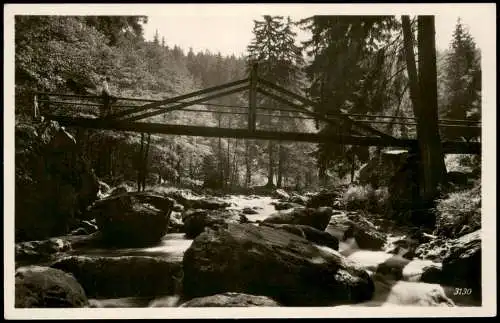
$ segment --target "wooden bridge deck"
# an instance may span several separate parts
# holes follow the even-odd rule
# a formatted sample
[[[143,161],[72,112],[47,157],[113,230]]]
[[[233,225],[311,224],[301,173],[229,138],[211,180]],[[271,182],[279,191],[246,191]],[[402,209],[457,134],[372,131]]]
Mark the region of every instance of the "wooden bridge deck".
[[[69,126],[107,130],[130,131],[145,133],[151,133],[175,135],[232,138],[238,138],[286,141],[296,141],[318,143],[336,143],[349,145],[370,146],[390,147],[409,148],[416,147],[417,143],[417,139],[398,139],[395,141],[372,136],[338,135],[315,133],[306,133],[274,131],[223,128],[156,123],[106,119],[96,119],[80,117],[75,117],[51,115],[45,115],[46,118],[56,121],[63,125]],[[473,154],[481,154],[481,143],[477,142],[468,142],[446,141],[442,143],[444,152],[450,154],[454,153]]]

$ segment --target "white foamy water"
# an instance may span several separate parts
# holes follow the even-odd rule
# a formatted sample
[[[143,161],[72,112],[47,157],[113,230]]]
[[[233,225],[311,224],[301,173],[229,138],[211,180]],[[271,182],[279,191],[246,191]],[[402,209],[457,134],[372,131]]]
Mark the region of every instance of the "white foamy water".
[[[449,297],[445,288],[438,284],[434,284],[400,281],[395,281],[375,280],[375,293],[371,301],[354,304],[336,306],[341,307],[378,306],[382,307],[409,306],[415,307],[442,306],[456,306],[455,302]]]
[[[164,236],[159,244],[147,247],[121,248],[100,248],[90,247],[80,248],[69,253],[70,254],[85,256],[96,257],[102,256],[107,257],[134,256],[146,256],[159,257],[174,261],[181,261],[185,252],[192,244],[193,240],[185,238],[183,233],[171,233]]]
[[[142,248],[141,250],[146,253],[150,252],[153,253],[162,252],[166,253],[179,254],[183,255],[186,250],[191,246],[193,240],[185,238],[183,233],[172,233],[164,236],[160,244],[155,246],[146,248]]]
[[[393,304],[411,306],[455,306],[454,302],[447,296],[443,287],[438,284],[433,284],[417,282],[398,281],[392,286],[385,302],[387,304]]]
[[[357,263],[361,265],[362,267],[371,271],[376,271],[378,266],[394,256],[394,255],[381,251],[357,250],[347,256],[348,259]]]
[[[419,281],[421,276],[424,271],[430,267],[441,269],[443,264],[438,263],[428,260],[414,259],[404,267],[402,274],[403,274],[403,279],[407,281]]]
[[[254,214],[244,214],[250,221],[261,221],[268,217],[273,213],[277,212],[272,202],[277,202],[280,200],[267,196],[260,196],[250,197],[243,195],[232,195],[224,199],[232,205],[228,209],[238,210],[242,210],[245,208],[249,208],[253,209],[258,213]]]

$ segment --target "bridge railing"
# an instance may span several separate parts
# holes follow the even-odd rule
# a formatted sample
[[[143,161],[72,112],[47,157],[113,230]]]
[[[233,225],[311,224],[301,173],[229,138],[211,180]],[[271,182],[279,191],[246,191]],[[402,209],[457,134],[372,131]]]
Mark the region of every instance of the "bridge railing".
[[[101,117],[101,109],[105,106],[102,96],[88,95],[39,92],[34,95],[34,116],[46,114],[88,118],[92,119]],[[184,113],[188,114],[193,113],[200,114],[211,113],[220,116],[234,116],[234,118],[226,118],[230,120],[236,118],[242,122],[231,122],[231,128],[238,128],[247,117],[249,113],[249,106],[225,104],[214,102],[204,102],[188,107],[184,107],[178,110],[168,110],[164,115],[163,121],[175,121],[175,118],[166,118],[168,113]],[[381,131],[389,131],[389,127],[404,126],[409,130],[405,138],[415,138],[416,128],[416,119],[412,117],[356,114],[345,114],[358,123],[369,125]],[[278,118],[277,124],[282,120],[297,120],[324,123],[311,116],[292,108],[286,108],[262,106],[256,106],[256,124],[265,125],[268,118]],[[459,132],[464,134],[464,138],[478,140],[481,136],[481,122],[473,120],[439,119],[438,124],[440,130],[454,128]],[[160,102],[165,99],[157,99],[122,97],[115,97],[116,102],[111,105],[113,113],[124,114],[128,111],[140,108],[146,104]],[[172,104],[183,104],[185,100],[171,101]],[[335,117],[336,113],[326,113],[326,117]],[[286,129],[287,122],[281,123]]]

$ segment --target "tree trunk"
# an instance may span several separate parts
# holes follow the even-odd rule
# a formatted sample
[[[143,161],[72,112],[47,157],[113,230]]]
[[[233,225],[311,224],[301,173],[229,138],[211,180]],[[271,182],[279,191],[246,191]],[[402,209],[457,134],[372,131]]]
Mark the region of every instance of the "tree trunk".
[[[352,184],[354,182],[355,168],[355,161],[356,155],[354,154],[353,153],[351,157],[351,161],[350,178],[350,183]]]
[[[223,187],[224,181],[223,162],[222,146],[221,137],[219,137],[218,140],[218,149],[219,163],[218,161],[219,169],[219,180],[221,187]],[[218,114],[218,126],[220,129],[221,125],[221,114]]]
[[[227,162],[226,171],[227,171],[225,183],[227,183],[227,186],[230,187],[231,185],[230,181],[231,173],[231,169],[230,150],[230,138],[228,138],[227,141]],[[229,118],[229,128],[231,128],[231,121]]]
[[[151,135],[149,133],[148,136],[145,150],[143,162],[142,167],[142,179],[141,177],[142,183],[142,191],[145,191],[146,184],[146,180],[148,173],[148,160],[150,144],[150,139]]]
[[[442,147],[438,124],[437,82],[436,54],[435,41],[435,27],[434,16],[418,16],[418,39],[419,61],[419,85],[421,98],[420,113],[419,119],[417,123],[421,124],[421,130],[425,126],[425,131],[420,132],[420,138],[419,143],[422,162],[424,169],[424,184],[421,191],[425,201],[430,201],[436,197],[439,184],[443,183],[444,177],[446,172]]]
[[[280,141],[278,148],[278,167],[277,186],[279,188],[281,188],[283,183],[282,184],[283,178],[283,174],[284,154],[284,148]]]
[[[413,48],[414,45],[413,34],[411,27],[410,20],[409,16],[404,15],[402,18],[402,25],[404,37],[404,41],[405,55],[409,80],[410,98],[412,105],[414,114],[417,120],[417,138],[421,137],[420,136],[421,130],[421,123],[418,122],[420,113],[419,90],[419,85],[414,51]]]
[[[139,154],[138,154],[136,167],[137,171],[137,189],[139,193],[141,190],[141,179],[143,151],[144,149],[144,133],[141,133],[141,144]]]
[[[108,146],[108,173],[111,178],[113,177],[113,148],[111,142]]]
[[[268,148],[269,162],[268,177],[268,181],[266,185],[266,186],[271,187],[275,186],[274,185],[274,161],[273,146],[273,142],[271,141],[269,141]]]
[[[438,193],[438,185],[443,181],[445,173],[444,159],[438,127],[437,82],[435,37],[434,16],[418,16],[418,43],[419,61],[418,76],[413,48],[413,34],[411,29],[409,16],[402,16],[402,24],[404,36],[404,42],[409,80],[410,96],[417,125],[418,148],[420,159],[419,171],[422,176],[420,176],[419,191],[420,201],[424,209],[431,203]]]
[[[236,140],[233,149],[233,158],[232,167],[231,184],[233,187],[234,185],[238,186],[239,182],[238,169],[237,150],[238,144],[238,140]]]
[[[250,144],[249,140],[245,140],[245,162],[246,166],[245,183],[245,187],[248,188],[250,187],[251,183],[251,177],[252,173],[251,164],[251,153]]]
[[[318,175],[320,183],[320,185],[324,186],[328,183],[327,182],[326,166],[324,162],[320,162],[319,168],[318,171]]]

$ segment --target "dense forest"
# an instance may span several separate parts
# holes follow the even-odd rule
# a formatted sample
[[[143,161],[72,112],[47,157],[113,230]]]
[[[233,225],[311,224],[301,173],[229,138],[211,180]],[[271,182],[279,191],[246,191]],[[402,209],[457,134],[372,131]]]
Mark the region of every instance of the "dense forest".
[[[200,89],[225,83],[246,77],[246,57],[224,57],[219,53],[185,51],[177,46],[169,44],[158,34],[152,42],[144,41],[141,24],[147,20],[142,17],[125,17],[116,20],[100,17],[17,17],[16,29],[16,98],[25,104],[16,104],[18,118],[30,112],[30,93],[35,90],[60,92],[93,93],[98,94],[101,75],[111,75],[110,87],[113,93],[120,97],[163,98],[187,93]],[[230,139],[211,139],[152,135],[149,155],[149,174],[148,183],[155,183],[162,178],[178,185],[198,185],[204,183],[215,188],[261,184],[267,176],[267,170],[277,168],[277,163],[269,164],[267,143],[255,141],[242,141]],[[140,134],[88,131],[85,143],[88,149],[98,176],[110,184],[135,180],[135,157],[140,148]],[[282,144],[277,185],[312,185],[314,179],[313,160],[303,156],[314,148],[306,144]],[[191,113],[187,114],[173,114],[171,123],[178,123],[230,127],[247,121],[244,117],[239,118],[221,113]],[[244,106],[248,99],[243,95],[213,100],[211,104]]]
[[[201,52],[180,48],[157,33],[152,41],[145,41],[142,29],[148,17],[62,16],[16,16],[15,43],[16,122],[24,122],[31,112],[32,91],[92,94],[99,94],[101,76],[111,76],[110,87],[115,96],[158,99],[178,95],[244,78],[248,75],[249,62],[260,61],[259,72],[261,76],[288,89],[321,102],[321,113],[347,112],[362,115],[373,114],[414,118],[409,90],[401,23],[396,17],[337,17],[317,16],[295,22],[281,16],[264,16],[261,21],[256,21],[247,57],[223,56],[219,53]],[[152,184],[166,181],[178,185],[233,189],[243,187],[264,185],[300,189],[316,187],[342,181],[353,181],[357,170],[379,151],[371,148],[334,144],[317,144],[285,142],[151,135],[147,166],[147,183]],[[480,120],[481,85],[480,52],[466,28],[458,21],[448,51],[437,53],[439,114],[441,118]],[[138,153],[141,149],[141,134],[121,132],[85,130],[77,133],[99,178],[112,185],[136,179]],[[169,123],[234,127],[245,123],[245,117],[213,112],[169,114]],[[263,129],[314,130],[315,122],[270,115],[259,122]],[[416,130],[414,126],[402,125],[392,119],[372,119],[378,129],[398,137],[413,137]],[[244,106],[248,104],[246,94],[219,98],[197,108],[224,111],[224,106]],[[311,31],[311,39],[298,46],[295,40],[297,27]],[[441,128],[441,138],[463,140],[453,127]],[[261,99],[258,106],[276,108],[277,103]]]

